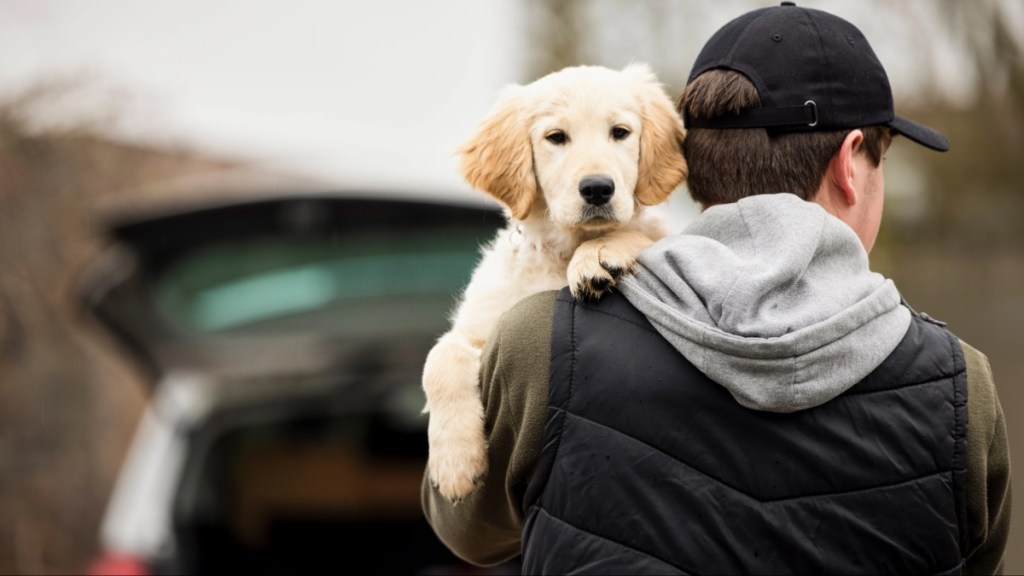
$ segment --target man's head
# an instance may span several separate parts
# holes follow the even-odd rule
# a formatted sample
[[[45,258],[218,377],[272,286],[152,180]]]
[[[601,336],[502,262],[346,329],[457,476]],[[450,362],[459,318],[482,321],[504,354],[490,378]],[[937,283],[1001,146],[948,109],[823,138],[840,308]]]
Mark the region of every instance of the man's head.
[[[726,24],[709,40],[696,60],[678,107],[689,129],[683,148],[690,168],[688,187],[695,200],[706,206],[734,201],[755,194],[789,192],[820,203],[853,226],[838,210],[843,202],[859,203],[857,210],[876,205],[880,222],[882,189],[868,202],[865,191],[849,187],[881,184],[881,159],[893,135],[899,134],[938,151],[949,149],[945,138],[933,130],[895,115],[888,76],[861,32],[851,24],[833,15],[784,2],[782,6],[751,11]],[[877,231],[877,223],[874,231],[858,232],[869,250]]]

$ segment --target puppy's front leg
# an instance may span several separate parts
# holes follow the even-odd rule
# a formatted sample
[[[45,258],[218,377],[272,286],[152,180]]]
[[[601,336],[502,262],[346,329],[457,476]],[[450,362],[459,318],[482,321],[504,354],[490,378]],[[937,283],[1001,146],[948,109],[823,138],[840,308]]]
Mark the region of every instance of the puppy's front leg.
[[[486,471],[486,441],[478,380],[481,349],[453,330],[442,336],[429,353],[424,366],[423,385],[427,400],[425,411],[429,412],[428,435],[429,452],[428,471],[431,480],[443,496],[454,502],[461,500],[470,493]]]
[[[621,275],[631,273],[635,270],[636,259],[640,252],[652,245],[654,241],[644,233],[636,230],[615,230],[603,236],[583,242],[576,250],[568,266],[568,281],[571,292],[576,299],[599,299],[611,290]]]

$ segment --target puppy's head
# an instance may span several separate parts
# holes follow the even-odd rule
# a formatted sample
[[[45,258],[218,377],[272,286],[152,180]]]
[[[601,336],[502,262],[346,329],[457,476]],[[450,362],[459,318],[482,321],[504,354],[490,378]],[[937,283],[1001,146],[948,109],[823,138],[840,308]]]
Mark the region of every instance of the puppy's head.
[[[639,205],[653,205],[664,201],[686,176],[686,165],[681,152],[683,125],[668,98],[647,65],[631,65],[620,72],[597,66],[568,67],[525,86],[510,86],[474,135],[461,149],[463,175],[472,186],[493,196],[506,207],[513,218],[523,220],[536,210],[545,210],[552,221],[568,229],[611,229],[633,218]]]

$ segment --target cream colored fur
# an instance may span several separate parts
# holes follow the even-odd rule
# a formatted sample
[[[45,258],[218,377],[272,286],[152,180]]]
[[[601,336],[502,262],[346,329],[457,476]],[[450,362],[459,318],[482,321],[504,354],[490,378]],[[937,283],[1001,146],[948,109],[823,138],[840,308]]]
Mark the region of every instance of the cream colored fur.
[[[456,502],[469,494],[486,471],[486,442],[478,379],[481,350],[501,315],[521,299],[538,292],[568,286],[576,298],[598,298],[611,289],[620,274],[632,272],[637,254],[666,233],[662,221],[644,208],[663,202],[686,177],[686,165],[680,150],[684,132],[680,119],[656,78],[646,65],[631,65],[620,71],[592,66],[568,67],[525,86],[511,86],[460,152],[462,174],[473,187],[496,198],[505,207],[509,224],[487,245],[452,317],[452,326],[429,353],[424,367],[423,384],[427,399],[430,478],[444,496]],[[588,175],[611,178],[615,192],[605,205],[589,205],[580,192],[580,181]]]

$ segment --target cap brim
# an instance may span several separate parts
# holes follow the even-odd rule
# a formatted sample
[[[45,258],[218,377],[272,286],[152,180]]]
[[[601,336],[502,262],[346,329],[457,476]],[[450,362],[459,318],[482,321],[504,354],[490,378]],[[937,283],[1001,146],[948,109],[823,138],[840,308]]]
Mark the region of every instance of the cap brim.
[[[899,116],[896,116],[889,126],[896,132],[922,145],[935,150],[944,152],[948,150],[950,146],[946,137],[932,129]]]

